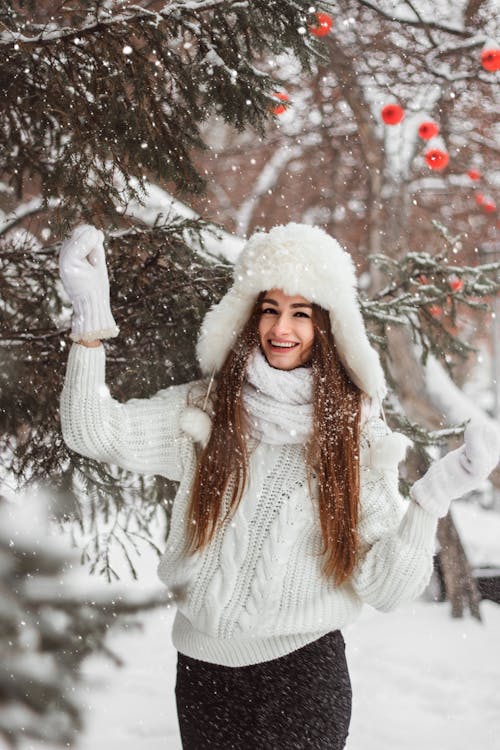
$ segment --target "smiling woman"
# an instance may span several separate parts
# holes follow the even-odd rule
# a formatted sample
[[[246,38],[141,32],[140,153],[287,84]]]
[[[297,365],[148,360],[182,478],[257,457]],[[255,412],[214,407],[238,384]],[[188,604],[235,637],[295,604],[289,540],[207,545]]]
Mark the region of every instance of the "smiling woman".
[[[498,436],[467,427],[464,446],[434,463],[403,500],[398,491],[398,466],[410,441],[390,431],[379,415],[386,389],[383,369],[367,335],[358,304],[354,261],[334,239],[318,228],[293,223],[251,236],[235,266],[233,286],[204,318],[196,350],[203,380],[165,389],[150,398],[120,403],[111,398],[105,382],[105,350],[93,340],[118,334],[109,305],[109,288],[101,234],[92,227],[80,227],[61,248],[61,277],[74,305],[73,327],[71,348],[61,403],[62,432],[68,446],[86,456],[144,474],[158,474],[178,482],[167,543],[157,571],[178,606],[172,637],[178,652],[176,699],[183,746],[186,750],[245,748],[293,748],[297,750],[342,750],[349,730],[351,690],[341,629],[357,617],[364,602],[386,612],[419,595],[432,573],[436,519],[446,513],[451,499],[481,484],[498,462]]]

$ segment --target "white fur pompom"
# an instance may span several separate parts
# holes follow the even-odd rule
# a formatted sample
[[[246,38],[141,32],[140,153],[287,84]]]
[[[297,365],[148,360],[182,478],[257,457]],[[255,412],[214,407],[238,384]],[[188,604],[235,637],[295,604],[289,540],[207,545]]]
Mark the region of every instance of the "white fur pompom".
[[[376,440],[370,447],[370,456],[369,461],[371,468],[382,469],[391,469],[396,470],[398,465],[405,457],[407,449],[413,443],[408,437],[400,433],[392,432]]]
[[[212,428],[212,422],[210,416],[200,408],[192,406],[188,406],[180,416],[180,426],[183,431],[192,437],[194,441],[199,443],[204,447],[208,442]]]

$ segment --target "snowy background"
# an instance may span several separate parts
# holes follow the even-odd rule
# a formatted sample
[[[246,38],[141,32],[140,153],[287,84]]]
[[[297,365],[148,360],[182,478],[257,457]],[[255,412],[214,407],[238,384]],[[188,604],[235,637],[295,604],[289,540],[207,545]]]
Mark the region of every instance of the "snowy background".
[[[381,614],[366,606],[359,621],[344,629],[353,690],[353,713],[347,750],[422,750],[464,750],[475,747],[485,750],[497,750],[500,733],[500,710],[498,696],[500,681],[500,606],[488,601],[481,602],[482,623],[466,618],[454,621],[450,616],[448,603],[439,604],[422,600],[389,614]],[[75,750],[181,750],[175,703],[176,652],[169,637],[175,611],[167,607],[141,615],[142,629],[110,632],[108,644],[126,663],[120,669],[101,657],[89,657],[84,665],[80,698],[85,708],[85,729]],[[500,514],[463,501],[454,503],[453,514],[473,565],[500,564]],[[122,584],[130,591],[156,588],[156,557],[145,551],[140,561],[140,581]],[[93,578],[89,582],[81,569],[73,575],[83,584],[107,586]],[[28,740],[20,750],[40,750],[46,747]]]

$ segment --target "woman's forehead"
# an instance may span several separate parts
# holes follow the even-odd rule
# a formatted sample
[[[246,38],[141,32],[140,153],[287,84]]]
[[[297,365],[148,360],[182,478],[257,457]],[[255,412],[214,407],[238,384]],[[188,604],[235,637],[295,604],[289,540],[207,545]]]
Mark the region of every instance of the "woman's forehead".
[[[273,288],[265,291],[264,296],[264,300],[274,300],[277,304],[282,305],[287,305],[301,302],[305,304],[311,304],[310,300],[300,295],[288,295],[284,293],[281,289]]]

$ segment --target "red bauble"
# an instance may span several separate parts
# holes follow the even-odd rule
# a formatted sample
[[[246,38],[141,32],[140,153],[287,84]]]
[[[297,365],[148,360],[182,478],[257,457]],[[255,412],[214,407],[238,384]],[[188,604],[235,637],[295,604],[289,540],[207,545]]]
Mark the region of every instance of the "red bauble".
[[[331,16],[326,13],[320,12],[316,13],[317,25],[309,25],[309,32],[318,37],[322,37],[327,35],[330,31],[333,25],[333,20]]]
[[[439,149],[431,149],[425,153],[425,159],[427,164],[431,169],[436,170],[440,170],[445,169],[449,162],[449,157],[448,153],[443,151]]]
[[[463,288],[464,284],[463,280],[454,275],[449,278],[449,285],[453,292],[459,291]]]
[[[429,140],[435,136],[439,133],[439,126],[435,123],[431,121],[421,123],[418,129],[418,134],[421,138],[425,140]]]
[[[389,125],[395,125],[401,122],[404,117],[405,111],[400,105],[396,104],[388,104],[383,107],[381,111],[381,116],[384,122]]]
[[[476,200],[477,205],[483,205],[485,198],[484,200],[484,195],[481,193],[477,193],[475,197],[475,202]]]
[[[470,169],[467,173],[468,177],[472,180],[478,180],[481,178],[481,174],[479,171]]]
[[[500,69],[500,49],[490,48],[482,51],[481,56],[481,62],[484,69],[490,72],[494,72]]]
[[[496,206],[495,203],[490,201],[491,202],[485,202],[483,206],[485,211],[489,212],[487,213],[492,213],[496,210]]]
[[[278,104],[272,108],[272,112],[276,115],[280,115],[284,113],[287,109],[286,104]],[[281,101],[284,102],[289,102],[289,97],[286,93],[282,92],[275,92],[273,95]]]

